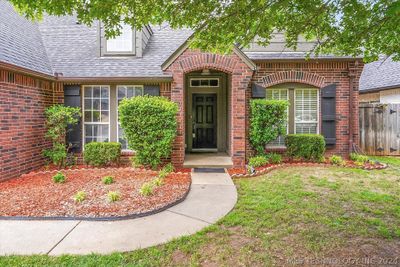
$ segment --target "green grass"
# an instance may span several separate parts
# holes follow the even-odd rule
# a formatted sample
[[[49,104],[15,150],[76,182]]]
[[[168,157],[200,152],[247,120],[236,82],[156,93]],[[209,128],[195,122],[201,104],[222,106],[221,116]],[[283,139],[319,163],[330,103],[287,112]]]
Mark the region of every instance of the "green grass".
[[[67,256],[58,257],[42,256],[9,256],[0,258],[0,266],[199,266],[211,264],[219,266],[256,266],[287,265],[289,260],[301,258],[346,257],[359,257],[361,245],[366,244],[372,248],[369,256],[386,257],[397,257],[395,249],[400,243],[400,158],[375,158],[390,165],[389,169],[370,171],[338,167],[322,168],[295,167],[277,170],[261,177],[235,180],[239,194],[239,200],[234,210],[216,224],[194,235],[178,239],[163,245],[126,253],[116,253],[109,255]]]

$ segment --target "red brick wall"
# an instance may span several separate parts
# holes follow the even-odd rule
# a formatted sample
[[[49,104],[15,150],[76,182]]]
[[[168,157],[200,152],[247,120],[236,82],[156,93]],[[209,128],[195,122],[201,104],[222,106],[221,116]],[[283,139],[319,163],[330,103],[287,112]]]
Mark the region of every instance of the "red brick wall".
[[[174,144],[172,157],[172,161],[175,166],[182,166],[184,160],[185,148],[185,105],[184,101],[185,97],[185,74],[204,69],[211,69],[221,71],[230,74],[231,80],[231,93],[228,100],[229,110],[235,111],[229,114],[230,127],[228,127],[230,133],[227,135],[231,137],[229,141],[231,145],[229,150],[234,166],[244,166],[246,158],[246,138],[245,134],[246,120],[245,114],[246,108],[246,92],[252,76],[253,72],[238,55],[234,54],[230,55],[222,55],[200,52],[187,49],[169,66],[166,72],[173,74],[173,80],[171,92],[171,100],[179,104],[179,111],[177,116],[178,124],[178,130],[177,137]]]
[[[253,82],[257,82],[263,84],[267,87],[282,83],[292,82],[297,82],[307,84],[321,88],[333,83],[337,84],[336,103],[336,135],[337,141],[335,146],[328,149],[327,154],[338,154],[343,156],[347,156],[350,150],[352,142],[358,144],[358,83],[363,67],[362,62],[328,61],[317,62],[313,61],[293,62],[284,62],[257,62],[258,69],[253,78]],[[247,141],[247,155],[251,154],[251,147]],[[250,87],[247,92],[248,100],[252,96]],[[352,91],[352,98],[350,101],[350,88]],[[349,123],[351,119],[352,129],[350,129]],[[247,118],[249,113],[247,109]],[[351,109],[349,106],[351,102]]]
[[[44,160],[41,153],[50,143],[43,138],[46,131],[45,126],[44,109],[52,104],[54,99],[52,86],[51,82],[30,77],[14,73],[4,70],[0,70],[0,181],[18,176],[22,174],[43,166]]]

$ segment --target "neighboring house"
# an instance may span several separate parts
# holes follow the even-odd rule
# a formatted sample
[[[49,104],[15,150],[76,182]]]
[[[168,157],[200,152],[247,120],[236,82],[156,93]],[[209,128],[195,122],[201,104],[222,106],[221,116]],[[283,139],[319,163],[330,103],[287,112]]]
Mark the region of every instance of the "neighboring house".
[[[360,103],[371,103],[394,104],[400,104],[400,61],[395,62],[390,58],[385,58],[374,62],[365,65],[365,66],[360,79],[360,98],[359,96]]]
[[[290,101],[287,133],[320,133],[326,137],[328,154],[347,155],[358,140],[358,81],[364,66],[359,58],[327,56],[306,60],[305,56],[314,44],[300,39],[297,52],[286,50],[283,35],[278,33],[268,48],[253,44],[245,50],[235,46],[231,55],[212,54],[189,49],[186,42],[193,32],[189,30],[171,30],[168,25],[149,27],[134,31],[125,26],[120,37],[110,40],[105,40],[101,23],[95,23],[90,27],[77,23],[76,17],[45,17],[40,23],[32,23],[19,16],[8,2],[0,0],[0,94],[0,178],[14,177],[43,165],[42,150],[50,144],[45,139],[44,108],[55,103],[81,107],[83,112],[83,120],[69,135],[67,140],[74,145],[75,151],[81,152],[84,144],[93,141],[120,141],[127,148],[118,124],[117,105],[122,98],[145,94],[160,95],[169,98],[179,105],[177,137],[174,144],[171,159],[176,166],[183,166],[185,153],[197,151],[222,152],[230,156],[235,167],[243,167],[252,151],[248,140],[249,122],[249,101],[253,98],[286,99]],[[269,150],[281,150],[285,147],[281,138],[267,146]]]

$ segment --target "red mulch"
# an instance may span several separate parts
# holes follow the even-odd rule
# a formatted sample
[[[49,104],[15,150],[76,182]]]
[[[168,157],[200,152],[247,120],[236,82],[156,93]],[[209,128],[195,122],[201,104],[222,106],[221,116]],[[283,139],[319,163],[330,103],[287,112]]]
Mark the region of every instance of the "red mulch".
[[[189,173],[172,173],[165,178],[163,186],[155,187],[153,195],[146,197],[142,196],[139,191],[143,183],[150,181],[157,176],[157,172],[130,168],[110,168],[101,169],[62,170],[68,180],[63,184],[54,183],[51,178],[57,171],[32,173],[0,183],[0,216],[31,216],[38,217],[47,216],[67,217],[71,216],[82,217],[100,217],[121,216],[144,213],[162,208],[182,198],[189,189],[191,180]],[[118,191],[121,195],[121,200],[111,203],[107,200],[107,195],[108,191]],[[81,203],[76,203],[72,197],[79,191],[85,191],[87,195],[85,200]],[[114,176],[114,183],[110,185],[102,184],[102,178],[109,175]]]

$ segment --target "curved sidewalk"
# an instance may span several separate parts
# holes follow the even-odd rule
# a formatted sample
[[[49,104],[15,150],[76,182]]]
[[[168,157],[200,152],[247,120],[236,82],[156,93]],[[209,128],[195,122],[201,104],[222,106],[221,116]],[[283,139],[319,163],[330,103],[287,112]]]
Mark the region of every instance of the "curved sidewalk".
[[[106,254],[114,252],[124,252],[156,245],[167,242],[175,238],[194,233],[215,222],[227,214],[235,206],[237,199],[237,191],[231,179],[227,173],[192,173],[192,180],[191,191],[183,202],[164,211],[150,216],[135,219],[118,221],[22,221],[0,220],[0,255],[20,255],[43,254],[55,255],[68,254],[80,254],[99,253]]]

